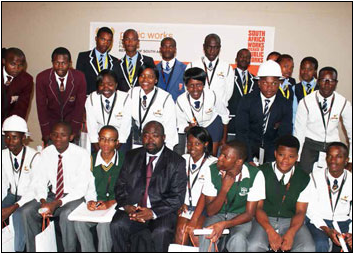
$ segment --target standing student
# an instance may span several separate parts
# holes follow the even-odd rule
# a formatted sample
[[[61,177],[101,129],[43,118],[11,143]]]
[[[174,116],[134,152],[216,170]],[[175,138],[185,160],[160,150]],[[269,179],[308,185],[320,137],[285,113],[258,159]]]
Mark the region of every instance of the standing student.
[[[235,139],[235,118],[239,102],[242,97],[258,89],[258,85],[257,81],[254,76],[250,73],[248,69],[251,61],[251,53],[248,49],[244,48],[239,50],[236,57],[235,61],[238,67],[233,71],[235,72],[234,81],[234,87],[232,97],[230,98],[228,108],[230,112],[231,121],[229,122],[228,133],[228,140],[232,140]]]
[[[26,122],[24,119],[16,115],[12,115],[4,121],[2,130],[5,135],[5,143],[8,148],[2,151],[1,176],[8,181],[5,183],[2,179],[3,193],[5,196],[1,203],[2,211],[2,223],[11,215],[13,215],[13,221],[15,236],[15,251],[24,251],[25,245],[25,233],[22,218],[22,214],[23,206],[34,198],[34,196],[31,185],[34,175],[36,172],[36,163],[38,159],[38,153],[30,147],[24,145],[24,142],[28,134],[28,130]]]
[[[203,69],[206,73],[206,79],[205,88],[213,90],[226,107],[228,106],[228,102],[232,95],[234,87],[234,72],[231,66],[227,63],[219,59],[219,55],[221,48],[221,41],[220,37],[216,34],[210,34],[205,37],[203,48],[205,56],[195,61],[190,63],[186,69],[196,67]]]
[[[329,238],[336,246],[342,246],[336,236],[340,234],[331,224],[336,221],[340,227],[341,233],[345,234],[346,238],[351,249],[352,249],[352,173],[344,169],[348,161],[348,149],[346,145],[340,142],[333,142],[328,146],[326,159],[327,163],[327,168],[313,172],[311,175],[311,185],[312,193],[308,208],[306,223],[313,237],[316,247],[316,252],[329,252]]]
[[[177,104],[177,119],[178,131],[182,134],[187,132],[192,126],[200,126],[206,128],[212,138],[213,144],[213,155],[217,156],[218,146],[226,142],[227,134],[227,130],[229,119],[229,112],[228,110],[214,91],[204,88],[206,79],[206,72],[199,68],[195,67],[187,70],[184,75],[184,81],[186,85],[187,92],[178,97]]]
[[[189,237],[191,237],[194,244],[198,247],[198,237],[194,236],[192,232],[186,231],[186,227],[201,228],[206,217],[198,214],[194,218],[193,216],[204,186],[205,181],[205,177],[209,170],[211,165],[217,162],[217,159],[211,155],[212,151],[212,141],[211,137],[205,128],[196,126],[189,129],[187,133],[187,148],[188,154],[183,155],[183,157],[186,161],[187,185],[184,204],[179,211],[179,215],[176,228],[175,243],[180,244],[189,244]]]
[[[137,73],[139,86],[134,88],[129,92],[132,103],[131,111],[132,109],[133,127],[133,147],[137,147],[142,145],[142,135],[141,135],[143,127],[150,121],[154,120],[160,122],[164,127],[166,135],[166,146],[171,149],[178,143],[178,136],[177,129],[175,104],[170,94],[163,90],[157,87],[159,73],[157,69],[149,65],[142,65]]]
[[[328,144],[340,140],[339,133],[339,123],[341,118],[346,130],[350,145],[349,158],[346,168],[351,171],[352,165],[352,107],[349,101],[335,91],[338,81],[338,75],[337,70],[332,67],[324,67],[319,72],[318,85],[319,83],[319,90],[312,93],[301,100],[298,106],[295,123],[294,134],[303,146],[300,152],[300,163],[303,169],[309,173],[313,170],[313,164],[318,160],[318,167],[325,168],[325,154]]]
[[[159,78],[158,87],[159,87],[168,92],[172,95],[173,100],[176,101],[179,95],[185,92],[183,77],[186,68],[185,64],[177,60],[175,57],[177,50],[177,45],[175,40],[170,37],[166,37],[161,41],[160,52],[162,57],[162,61],[156,65],[159,72]]]
[[[87,209],[91,211],[102,210],[106,210],[116,203],[114,188],[124,159],[124,155],[116,150],[116,148],[119,143],[118,139],[119,135],[117,129],[113,126],[107,125],[102,127],[99,133],[99,149],[98,153],[93,154],[91,158],[91,171],[94,177],[94,183],[90,184],[85,198],[87,205]],[[112,248],[112,242],[110,230],[110,223],[99,223],[75,221],[75,230],[81,245],[82,252],[95,252],[93,236],[90,230],[92,227],[96,226],[98,238],[98,252],[111,252]]]
[[[88,95],[97,90],[96,80],[98,75],[102,70],[107,69],[114,71],[116,73],[118,72],[119,60],[113,56],[109,54],[113,44],[113,33],[111,29],[107,27],[101,27],[98,31],[95,39],[96,43],[96,47],[91,50],[79,53],[76,65],[76,69],[82,71],[85,75],[87,85],[86,94]]]
[[[283,135],[292,133],[292,110],[290,101],[277,93],[282,75],[280,67],[276,62],[270,60],[260,65],[258,73],[259,81],[258,80],[260,92],[254,92],[245,96],[240,100],[236,117],[236,127],[235,125],[236,138],[246,143],[248,147],[248,161],[253,162],[257,160],[260,164],[265,161],[266,162],[274,161],[275,140],[279,137]]]
[[[134,87],[139,85],[137,72],[138,73],[141,66],[145,64],[155,67],[153,58],[143,55],[136,50],[139,48],[139,40],[138,33],[133,29],[129,29],[124,32],[122,42],[124,48],[126,53],[124,57],[121,60],[120,65],[118,69],[118,82],[119,84],[118,89],[122,91],[127,92]]]
[[[296,84],[296,82],[294,78],[292,78],[293,71],[294,67],[294,62],[292,56],[291,56],[287,54],[283,54],[278,57],[278,58],[276,62],[280,65],[281,69],[282,75],[284,78],[283,82],[281,82],[279,89],[279,91],[285,98],[291,100],[289,101],[293,102],[294,96],[294,88]]]
[[[98,134],[101,128],[107,125],[113,125],[119,132],[119,144],[118,148],[124,153],[131,148],[127,142],[131,129],[131,102],[128,93],[117,90],[118,85],[117,81],[117,77],[114,71],[105,69],[100,72],[97,78],[97,84],[98,90],[90,94],[86,101],[85,105],[87,117],[87,128],[89,137],[95,151],[98,152],[99,148],[99,136]]]
[[[277,61],[278,57],[282,54],[276,51],[271,51],[273,52],[269,53],[266,59],[266,61],[270,60]]]
[[[36,250],[35,245],[35,238],[41,231],[43,216],[47,216],[59,217],[59,223],[65,252],[76,252],[77,238],[74,227],[74,222],[68,220],[69,214],[80,205],[86,192],[92,176],[90,169],[90,157],[86,150],[69,142],[74,138],[70,123],[59,122],[54,125],[50,135],[53,144],[44,149],[41,154],[38,164],[36,176],[31,187],[33,187],[35,194],[35,199],[25,205],[22,212],[25,229],[27,252],[33,252]],[[38,213],[40,209],[42,214]]]
[[[64,121],[68,122],[73,130],[74,138],[75,142],[78,143],[83,118],[84,106],[86,99],[86,83],[84,74],[80,71],[70,68],[71,64],[71,54],[66,48],[60,47],[54,50],[51,57],[53,67],[43,71],[37,75],[36,82],[36,95],[37,111],[44,145],[47,146],[50,138],[50,132],[54,125],[60,121]]]

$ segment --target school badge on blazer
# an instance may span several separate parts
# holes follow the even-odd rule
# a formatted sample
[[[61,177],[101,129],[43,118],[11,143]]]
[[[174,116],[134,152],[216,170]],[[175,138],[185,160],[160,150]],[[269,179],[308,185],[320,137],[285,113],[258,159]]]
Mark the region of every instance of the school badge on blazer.
[[[221,79],[225,78],[225,76],[223,72],[219,72],[217,75],[219,76],[217,77],[223,78]]]
[[[69,99],[69,102],[74,102],[76,98],[75,96],[71,96]]]
[[[123,114],[124,113],[120,112],[116,115],[115,115],[117,119],[121,119],[123,116]]]
[[[239,194],[241,196],[246,196],[248,193],[248,189],[245,187],[241,187]]]
[[[208,116],[209,115],[213,113],[213,109],[211,108],[210,108],[205,112]]]
[[[29,173],[30,169],[26,166],[25,166],[23,171],[25,172],[23,173]]]
[[[158,111],[153,112],[154,116],[158,117],[162,117],[163,115],[161,110],[156,110]]]

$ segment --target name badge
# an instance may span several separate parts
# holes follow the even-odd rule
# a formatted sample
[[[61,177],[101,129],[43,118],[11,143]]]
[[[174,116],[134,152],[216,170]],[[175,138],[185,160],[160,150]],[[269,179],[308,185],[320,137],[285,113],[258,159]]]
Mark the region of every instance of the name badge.
[[[259,165],[262,165],[264,163],[265,149],[261,147],[260,146],[259,153]]]
[[[207,115],[209,115],[213,113],[213,109],[211,108],[210,108],[204,113]]]
[[[121,119],[123,116],[123,114],[124,113],[120,112],[116,115],[115,115],[117,119]]]
[[[158,111],[153,112],[154,116],[158,117],[162,117],[163,115],[163,114],[161,110],[156,110]]]

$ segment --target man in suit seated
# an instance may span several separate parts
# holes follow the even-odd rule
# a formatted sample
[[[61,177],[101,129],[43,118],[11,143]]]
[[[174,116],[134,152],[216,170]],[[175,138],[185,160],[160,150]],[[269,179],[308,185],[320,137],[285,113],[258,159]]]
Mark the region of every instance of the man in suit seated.
[[[143,147],[129,151],[126,155],[120,174],[115,186],[115,193],[117,204],[117,211],[111,223],[111,230],[114,252],[128,252],[131,236],[142,230],[149,230],[152,238],[151,243],[152,249],[158,252],[167,251],[169,244],[173,242],[178,210],[182,205],[185,198],[186,186],[187,180],[185,168],[185,160],[180,156],[166,147],[164,144],[165,137],[163,125],[155,121],[150,121],[144,128],[142,134]]]

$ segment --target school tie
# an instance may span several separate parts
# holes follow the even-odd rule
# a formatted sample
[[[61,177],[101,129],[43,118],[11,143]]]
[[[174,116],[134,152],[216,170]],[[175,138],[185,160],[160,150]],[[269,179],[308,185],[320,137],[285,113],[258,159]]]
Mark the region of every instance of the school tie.
[[[212,62],[210,62],[208,67],[211,71],[213,69]]]
[[[244,71],[242,71],[242,82],[243,88],[245,88],[246,82],[246,77],[245,76],[246,72]]]
[[[129,67],[128,72],[129,70],[129,76],[132,76],[133,71],[133,67],[132,58],[129,57]]]
[[[19,164],[16,157],[15,159],[14,157],[14,167],[16,174],[18,172]]]
[[[146,168],[146,187],[143,199],[141,205],[143,207],[147,207],[148,190],[150,182],[153,172],[153,161],[158,157],[156,156],[151,156],[149,159],[149,161]]]
[[[61,199],[64,193],[64,185],[63,174],[62,157],[61,155],[58,155],[59,160],[58,161],[57,178],[57,185],[56,189],[55,200],[57,200]]]
[[[164,69],[164,73],[169,74],[170,74],[171,70],[169,66],[169,62],[166,62],[166,68]]]
[[[147,107],[147,96],[145,95],[144,94],[142,103],[143,107],[147,108],[145,107]]]
[[[193,172],[194,172],[197,166],[195,165],[197,164],[192,164],[192,169],[191,167],[192,171]]]
[[[60,87],[59,88],[60,92],[64,92],[65,91],[64,82],[65,78],[59,78],[60,82]]]
[[[326,113],[328,108],[327,101],[327,100],[325,97],[322,105],[322,109],[324,113]]]
[[[311,86],[311,84],[309,83],[307,83],[307,94],[310,94]]]
[[[265,134],[266,130],[266,125],[268,120],[269,114],[269,104],[270,100],[269,99],[265,99],[265,107],[264,111],[263,126],[263,134]]]
[[[5,86],[9,86],[13,78],[13,77],[8,75],[7,77],[7,81],[5,82]]]
[[[284,182],[285,174],[283,174],[280,180],[281,185],[284,186],[285,185]]]
[[[110,102],[107,98],[105,101],[106,102],[106,106],[105,107],[108,112],[110,109]]]
[[[99,65],[100,71],[102,71],[104,66],[103,65],[103,60],[104,56],[102,53],[100,56]]]
[[[336,179],[335,178],[334,183],[332,187],[332,191],[335,192],[338,188],[338,180]]]
[[[200,101],[196,101],[194,102],[195,108],[195,109],[199,109],[200,107]]]

